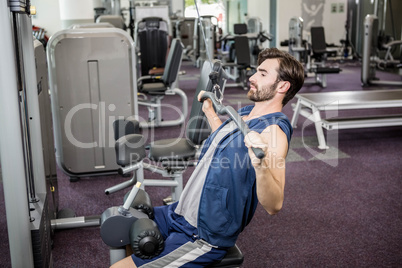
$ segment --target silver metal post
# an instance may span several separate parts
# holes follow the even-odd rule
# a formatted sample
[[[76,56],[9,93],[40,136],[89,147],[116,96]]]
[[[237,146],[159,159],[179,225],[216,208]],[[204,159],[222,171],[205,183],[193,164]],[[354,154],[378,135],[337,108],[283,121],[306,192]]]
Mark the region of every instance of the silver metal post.
[[[27,100],[29,104],[28,108],[29,124],[30,125],[29,132],[31,143],[32,170],[34,181],[35,189],[37,193],[46,193],[46,184],[44,167],[41,129],[40,114],[37,84],[34,48],[34,42],[32,32],[32,23],[31,18],[26,15],[22,16],[19,16],[19,22],[21,26],[21,44],[23,56],[24,71],[25,77],[25,88]]]
[[[384,34],[385,31],[386,20],[387,8],[387,0],[384,0],[383,5],[383,12],[381,29]]]
[[[113,15],[121,15],[121,5],[120,0],[112,0],[111,3],[111,10],[112,8],[111,13]]]
[[[19,104],[17,80],[15,57],[10,10],[7,4],[8,1],[0,1],[0,34],[3,38],[2,47],[2,59],[0,62],[0,117],[2,121],[2,129],[0,132],[0,158],[1,162],[6,212],[11,262],[12,267],[33,267],[33,255],[29,216],[28,199],[26,193],[26,189],[24,159],[22,144],[22,133],[19,116]]]

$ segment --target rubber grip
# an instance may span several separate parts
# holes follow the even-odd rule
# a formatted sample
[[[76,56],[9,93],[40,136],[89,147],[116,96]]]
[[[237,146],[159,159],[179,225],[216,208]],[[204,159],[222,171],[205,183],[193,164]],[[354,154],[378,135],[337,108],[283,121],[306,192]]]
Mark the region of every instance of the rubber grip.
[[[258,159],[260,159],[264,158],[265,154],[263,150],[261,148],[257,148],[253,147],[251,148]]]

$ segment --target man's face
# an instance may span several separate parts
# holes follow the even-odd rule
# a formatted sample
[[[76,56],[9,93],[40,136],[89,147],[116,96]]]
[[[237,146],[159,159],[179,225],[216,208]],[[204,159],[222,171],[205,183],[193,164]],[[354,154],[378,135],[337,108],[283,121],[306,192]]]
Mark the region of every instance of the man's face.
[[[277,79],[278,75],[277,71],[279,67],[279,63],[277,59],[267,59],[257,68],[257,72],[250,78],[250,89],[247,95],[249,99],[255,102],[261,102],[270,100],[274,97],[276,93],[276,89],[279,82]]]

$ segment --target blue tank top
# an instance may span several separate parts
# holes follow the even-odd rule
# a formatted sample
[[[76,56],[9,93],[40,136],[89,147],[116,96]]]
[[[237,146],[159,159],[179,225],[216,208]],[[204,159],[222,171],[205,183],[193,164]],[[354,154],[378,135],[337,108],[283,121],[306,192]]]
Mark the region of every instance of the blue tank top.
[[[199,237],[212,245],[227,248],[232,247],[235,243],[239,234],[251,220],[255,212],[258,202],[256,190],[256,178],[255,171],[248,154],[248,150],[244,143],[244,136],[237,127],[221,139],[214,153],[215,162],[220,163],[219,168],[210,167],[207,173],[201,196],[200,205],[198,213],[198,221],[197,228]],[[247,121],[248,127],[252,130],[260,133],[270,125],[278,125],[286,135],[289,145],[292,133],[292,128],[287,116],[279,112],[266,115]],[[201,153],[200,158],[201,160],[210,144],[219,130],[232,120],[228,119],[207,139]],[[247,106],[238,111],[241,116],[249,115],[254,106]]]

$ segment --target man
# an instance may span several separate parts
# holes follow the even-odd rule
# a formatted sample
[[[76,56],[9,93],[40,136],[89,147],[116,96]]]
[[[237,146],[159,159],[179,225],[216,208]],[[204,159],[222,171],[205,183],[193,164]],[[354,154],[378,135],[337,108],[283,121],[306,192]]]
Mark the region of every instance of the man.
[[[255,102],[255,106],[247,106],[239,110],[239,113],[252,131],[244,138],[233,121],[229,119],[223,123],[215,112],[210,100],[204,100],[203,109],[213,132],[203,146],[199,161],[178,202],[168,206],[155,208],[155,221],[165,239],[165,248],[161,254],[155,258],[148,260],[141,259],[133,255],[117,263],[111,267],[203,267],[224,257],[228,248],[234,245],[239,234],[252,219],[258,202],[262,205],[269,214],[276,214],[282,207],[284,196],[285,174],[285,161],[292,132],[290,123],[286,116],[281,112],[284,105],[295,96],[304,83],[304,67],[288,53],[272,48],[263,50],[259,55],[257,72],[250,79],[250,89],[247,95],[249,99]],[[250,147],[262,148],[266,156],[261,160],[256,157]],[[198,97],[202,96],[202,91]]]

